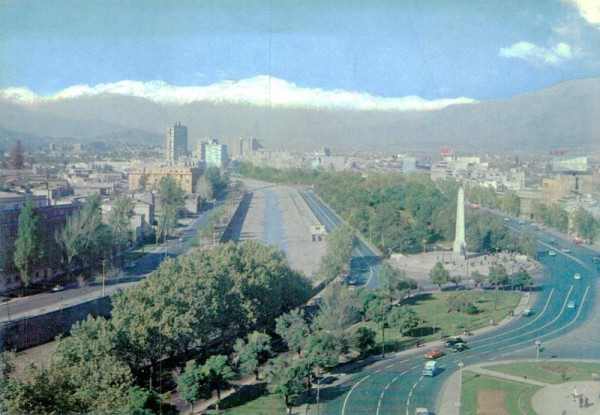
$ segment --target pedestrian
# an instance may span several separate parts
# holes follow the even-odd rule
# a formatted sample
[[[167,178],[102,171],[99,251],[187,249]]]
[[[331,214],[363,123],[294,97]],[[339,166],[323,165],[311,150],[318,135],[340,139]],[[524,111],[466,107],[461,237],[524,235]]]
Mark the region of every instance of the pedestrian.
[[[563,415],[567,415],[567,413],[566,409],[563,409],[562,414]]]

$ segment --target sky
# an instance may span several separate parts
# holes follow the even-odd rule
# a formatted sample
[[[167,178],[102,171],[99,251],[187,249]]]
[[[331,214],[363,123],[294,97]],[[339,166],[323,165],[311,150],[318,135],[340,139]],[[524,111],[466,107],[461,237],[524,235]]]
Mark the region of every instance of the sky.
[[[227,80],[242,80],[259,76],[269,76],[290,82],[300,87],[363,92],[382,97],[418,96],[428,100],[463,97],[479,100],[509,98],[571,79],[600,76],[600,0],[374,0],[370,1],[336,0],[209,1],[195,0],[0,0],[0,89],[23,87],[46,97],[74,85],[94,85],[129,80],[145,82],[160,80],[175,86],[204,86]]]

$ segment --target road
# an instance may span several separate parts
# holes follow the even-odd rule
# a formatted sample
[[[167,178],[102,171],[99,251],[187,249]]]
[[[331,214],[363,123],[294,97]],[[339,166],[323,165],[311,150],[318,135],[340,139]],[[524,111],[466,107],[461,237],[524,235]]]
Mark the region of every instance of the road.
[[[380,285],[378,276],[381,263],[381,259],[370,246],[366,242],[359,238],[358,246],[352,251],[352,258],[350,266],[350,277],[356,279],[356,285],[371,289],[379,288]],[[342,221],[323,201],[312,192],[306,189],[298,188],[298,192],[322,225],[326,227],[328,234],[341,225]]]
[[[422,356],[432,345],[395,355],[341,376],[337,382],[321,391],[320,413],[349,415],[354,414],[413,414],[416,407],[440,408],[441,404],[438,400],[442,386],[449,376],[459,368],[459,361],[466,365],[515,357],[536,358],[537,351],[536,341],[540,342],[540,359],[565,358],[598,358],[597,345],[584,348],[575,343],[571,348],[561,345],[560,338],[581,327],[594,314],[596,297],[598,273],[591,261],[594,252],[584,247],[575,245],[564,239],[559,239],[556,246],[548,242],[556,236],[537,228],[539,259],[546,269],[543,285],[530,306],[535,312],[531,317],[517,316],[509,323],[487,332],[468,337],[469,350],[454,354],[450,353],[438,360],[443,372],[432,378],[422,376],[421,371],[426,359]],[[342,223],[319,199],[306,190],[300,193],[322,223],[330,230]],[[511,219],[506,225],[519,232],[529,225]],[[369,277],[366,286],[373,286],[377,277]],[[556,250],[557,256],[547,256],[549,249]],[[581,280],[574,280],[575,272],[583,275]],[[569,300],[575,302],[575,308],[567,308]],[[563,252],[560,248],[569,249],[570,253]]]

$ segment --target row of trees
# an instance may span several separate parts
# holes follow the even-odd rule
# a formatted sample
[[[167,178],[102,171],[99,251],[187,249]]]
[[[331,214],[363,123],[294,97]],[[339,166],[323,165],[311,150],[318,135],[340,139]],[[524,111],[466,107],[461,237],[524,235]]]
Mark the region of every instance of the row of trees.
[[[366,178],[356,173],[334,173],[314,170],[289,169],[285,170],[242,164],[238,167],[240,174],[263,180],[286,183],[312,185],[318,194],[353,227],[366,236],[384,252],[418,251],[424,242],[428,244],[453,240],[454,234],[454,218],[458,183],[453,181],[438,181],[434,183],[426,176],[415,175],[407,177],[392,174],[370,175]],[[506,240],[507,231],[499,232],[500,228],[504,228],[501,222],[495,223],[488,214],[484,224],[472,224],[473,220],[477,221],[478,215],[473,214],[468,217],[466,231],[470,249],[484,252],[492,248],[505,248],[514,242]],[[516,192],[509,191],[499,196],[492,187],[467,186],[465,190],[466,199],[474,203],[518,217],[521,213],[521,202]],[[533,208],[533,215],[537,221],[565,233],[569,230],[569,214],[559,206],[536,203]],[[600,222],[584,209],[579,209],[573,214],[572,221],[574,231],[583,238],[592,241],[596,238],[600,227]],[[491,235],[487,239],[481,232]]]
[[[184,354],[192,349],[200,351],[202,356],[211,355],[210,341],[216,337],[221,339],[226,350],[228,341],[255,330],[268,332],[275,329],[275,317],[305,302],[310,295],[311,287],[307,279],[289,268],[282,252],[273,247],[266,247],[253,240],[240,245],[224,244],[207,251],[196,251],[193,255],[165,260],[159,269],[136,287],[113,297],[112,319],[90,318],[74,325],[70,336],[60,341],[47,368],[30,368],[24,377],[8,376],[5,387],[0,393],[5,410],[11,413],[23,413],[120,412],[151,411],[162,403],[155,392],[156,370],[163,359]]]
[[[55,241],[46,241],[40,217],[29,200],[19,214],[18,234],[15,243],[14,263],[19,271],[23,284],[27,287],[31,282],[31,271],[43,264],[53,263],[52,258],[47,257],[52,254],[46,247],[53,242],[57,244],[63,257],[63,265],[69,273],[74,269],[92,265],[102,258],[106,259],[126,248],[132,239],[132,234],[130,222],[134,214],[135,201],[126,195],[114,200],[106,224],[102,219],[102,198],[98,195],[92,195],[86,199],[83,209],[67,218],[65,225],[54,236]],[[167,237],[176,227],[184,202],[184,192],[172,177],[166,177],[161,180],[159,187],[161,209],[162,213],[158,228],[157,237]]]
[[[477,286],[482,286],[486,280],[497,289],[510,283],[513,287],[520,288],[525,288],[533,285],[533,280],[527,271],[523,268],[519,267],[518,271],[513,274],[509,274],[505,266],[501,264],[491,266],[487,277],[478,271],[473,271],[470,276],[474,281]],[[461,281],[460,277],[451,277],[449,271],[445,269],[441,262],[437,262],[429,273],[430,282],[440,287],[449,282],[457,284]]]

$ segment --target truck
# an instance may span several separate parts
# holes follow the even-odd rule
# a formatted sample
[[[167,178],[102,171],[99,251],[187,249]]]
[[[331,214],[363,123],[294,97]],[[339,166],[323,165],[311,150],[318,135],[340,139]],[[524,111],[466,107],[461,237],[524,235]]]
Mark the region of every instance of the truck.
[[[432,377],[436,375],[438,371],[437,362],[433,361],[429,361],[427,362],[426,362],[423,368],[422,375],[425,376],[430,376]]]

